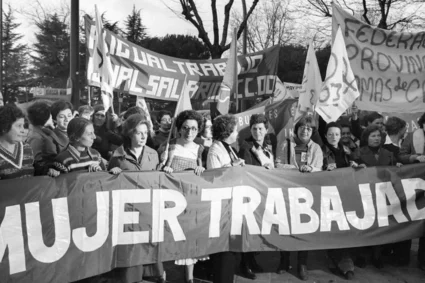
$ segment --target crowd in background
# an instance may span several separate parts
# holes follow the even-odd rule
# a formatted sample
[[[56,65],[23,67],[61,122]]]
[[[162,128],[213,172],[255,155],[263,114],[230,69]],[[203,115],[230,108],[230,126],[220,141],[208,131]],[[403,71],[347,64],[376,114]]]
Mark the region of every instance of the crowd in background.
[[[366,116],[364,128],[360,124],[356,108],[349,120],[334,122],[327,124],[322,120],[307,116],[302,118],[295,124],[292,136],[277,141],[269,133],[269,121],[264,114],[251,115],[249,126],[251,137],[239,142],[238,150],[231,146],[238,140],[237,121],[233,115],[221,115],[212,120],[209,114],[200,114],[193,110],[187,110],[178,114],[174,121],[175,131],[170,139],[173,121],[171,112],[161,111],[156,118],[155,132],[144,110],[138,107],[131,107],[121,117],[104,109],[103,105],[82,106],[76,111],[71,103],[60,100],[51,104],[46,101],[36,101],[24,112],[13,104],[0,106],[0,179],[7,179],[46,175],[54,177],[71,172],[88,172],[107,171],[113,174],[119,174],[123,171],[161,170],[168,173],[190,170],[199,176],[207,169],[249,165],[260,166],[272,170],[296,170],[305,173],[336,170],[347,167],[359,168],[377,166],[400,166],[413,163],[425,162],[425,140],[424,136],[425,114],[418,121],[420,128],[407,135],[407,123],[396,117],[389,117],[385,123],[382,115],[374,112]],[[354,277],[354,266],[363,267],[369,262],[378,268],[383,268],[382,256],[391,254],[398,266],[409,265],[411,240],[382,246],[374,246],[361,252],[351,249],[328,250],[328,256],[331,264],[349,280]],[[176,264],[185,266],[186,282],[193,282],[193,270],[197,261],[209,261],[214,282],[233,282],[235,259],[235,253],[225,252],[196,258],[176,260]],[[161,262],[152,265],[127,268],[118,268],[100,276],[118,278],[124,282],[141,282],[143,277],[156,277],[158,282],[165,282],[165,272]],[[241,253],[240,272],[244,277],[256,279],[255,272],[261,272],[262,268],[255,260],[256,253]],[[308,280],[308,251],[299,251],[297,268],[299,279]],[[277,274],[286,272],[291,268],[289,252],[281,251]],[[425,270],[425,240],[421,238],[418,257],[419,267]]]

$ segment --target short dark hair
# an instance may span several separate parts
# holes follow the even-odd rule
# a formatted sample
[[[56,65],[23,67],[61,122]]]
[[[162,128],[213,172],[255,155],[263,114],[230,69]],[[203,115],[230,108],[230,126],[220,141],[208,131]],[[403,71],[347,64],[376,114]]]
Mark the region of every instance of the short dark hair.
[[[143,115],[138,114],[135,114],[131,115],[126,119],[122,125],[122,129],[121,133],[123,138],[124,146],[126,147],[130,147],[131,145],[131,136],[134,134],[136,127],[142,124],[146,125],[149,135],[149,127],[150,127],[149,123]]]
[[[186,120],[196,120],[198,125],[198,132],[202,132],[203,128],[203,117],[197,112],[193,110],[187,110],[180,112],[175,121],[177,130],[180,131],[181,128],[183,124]]]
[[[230,114],[225,114],[227,115],[221,115],[214,119],[212,128],[213,138],[215,140],[221,141],[229,137],[232,133],[237,124],[237,120],[235,116]]]
[[[37,101],[33,103],[33,104],[29,106],[27,110],[28,118],[32,125],[37,126],[44,126],[49,119],[51,114],[51,109],[48,103],[43,101]]]
[[[352,132],[352,129],[350,124],[346,123],[342,123],[341,125],[340,123],[341,130],[342,132],[342,128],[349,128],[350,132]]]
[[[158,115],[157,118],[157,122],[160,123],[163,116],[168,115],[171,117],[172,117],[171,114],[171,112],[166,110],[161,110]]]
[[[382,119],[383,117],[382,115],[377,112],[373,112],[365,116],[365,125],[368,126],[368,124],[372,123],[374,120],[378,119]]]
[[[25,116],[21,109],[19,109],[16,105],[12,104],[7,104],[3,106],[0,106],[0,136],[2,136],[10,131],[13,123],[17,121],[17,120],[21,118],[25,118]]]
[[[268,129],[268,123],[269,121],[265,114],[260,113],[258,114],[253,114],[250,119],[250,120],[249,124],[251,129],[253,125],[256,124],[264,123],[266,129]]]
[[[69,138],[70,143],[73,143],[80,139],[84,133],[87,126],[92,124],[92,122],[84,118],[82,118],[78,117],[73,119],[68,123],[67,130],[67,134]]]
[[[51,106],[51,111],[53,121],[54,119],[55,121],[59,112],[67,109],[70,109],[73,115],[73,106],[70,102],[63,100],[57,100],[59,101],[55,101]]]
[[[313,117],[309,116],[306,116],[302,118],[295,124],[294,129],[294,133],[296,137],[297,135],[298,129],[302,126],[307,126],[305,125],[312,127],[314,131],[315,125]]]
[[[397,117],[389,117],[386,123],[385,124],[385,128],[388,135],[395,135],[399,133],[402,129],[406,127],[407,123],[403,120]]]
[[[89,105],[83,105],[78,108],[79,115],[81,115],[85,113],[94,113],[94,108]]]
[[[361,144],[366,145],[368,145],[368,139],[371,133],[376,132],[374,131],[379,131],[381,135],[381,140],[383,136],[383,133],[380,126],[372,124],[368,126],[367,126],[362,133],[361,138]]]
[[[149,116],[147,114],[141,107],[137,106],[132,106],[134,107],[131,107],[125,112],[123,117],[125,121],[127,119],[132,115],[137,114],[138,114],[143,116],[146,121],[147,118],[145,117]]]
[[[340,130],[340,132],[342,132],[342,128],[341,127],[338,123],[334,122],[331,122],[327,124],[325,130],[325,134],[327,134],[330,127],[331,128],[339,128]]]
[[[419,127],[423,129],[423,126],[425,122],[425,112],[418,120]]]

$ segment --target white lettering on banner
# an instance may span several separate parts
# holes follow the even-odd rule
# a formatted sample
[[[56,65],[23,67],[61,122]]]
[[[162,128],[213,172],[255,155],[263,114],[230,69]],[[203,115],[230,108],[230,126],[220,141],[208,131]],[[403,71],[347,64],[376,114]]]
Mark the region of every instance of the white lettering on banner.
[[[211,203],[210,217],[209,230],[209,238],[215,238],[220,237],[220,223],[222,212],[222,200],[230,200],[232,197],[232,187],[227,187],[225,188],[202,189],[201,196],[201,201],[210,201]]]
[[[140,64],[147,65],[147,62],[146,53],[140,50],[140,54],[141,58],[139,57],[138,50],[136,47],[133,47],[134,61],[136,63]]]
[[[10,274],[18,273],[26,270],[26,265],[24,243],[21,215],[20,206],[18,205],[15,205],[6,207],[5,214],[0,227],[0,262],[4,256],[7,248],[8,249],[9,265],[9,270]]]
[[[403,213],[401,209],[400,201],[391,183],[392,182],[384,182],[375,184],[376,199],[376,203],[378,215],[378,224],[380,227],[389,225],[388,220],[388,216],[393,215],[397,222],[401,223],[409,221]],[[389,205],[386,204],[388,199]]]
[[[203,73],[200,72],[199,69],[198,65],[195,63],[188,63],[187,61],[186,66],[188,68],[190,76],[191,75],[198,75],[203,76]]]
[[[200,64],[200,66],[203,72],[206,76],[219,76],[219,72],[215,69],[214,64],[210,63],[202,63],[204,64]],[[211,72],[211,74],[208,73]]]
[[[288,195],[290,207],[291,222],[292,234],[304,234],[316,232],[319,227],[319,223],[320,223],[318,214],[312,209],[312,207],[314,200],[311,191],[306,188],[300,187],[296,188],[288,188]],[[309,216],[310,220],[307,222],[302,222],[301,217],[302,215]]]
[[[286,206],[282,190],[282,188],[269,188],[268,191],[266,201],[265,208],[262,220],[262,224],[261,235],[269,235],[273,224],[278,225],[279,235],[289,235],[290,231]]]
[[[246,97],[252,97],[256,94],[254,92],[250,92],[249,89],[249,87],[250,83],[255,79],[251,78],[246,78],[244,82],[244,86],[245,94]],[[239,80],[238,81],[239,83]]]
[[[140,213],[137,209],[134,211],[126,211],[126,204],[145,203],[150,203],[151,195],[151,190],[145,189],[141,190],[116,190],[112,191],[113,220],[112,243],[113,246],[120,245],[147,243],[149,242],[149,231],[124,231],[124,226],[127,224],[132,224],[137,226],[139,223]]]
[[[413,205],[409,205],[407,206],[407,210],[412,221],[425,219],[425,207],[421,209],[418,210],[417,206],[415,205],[416,195],[417,191],[425,191],[425,180],[418,178],[413,178],[411,179],[405,179],[401,180],[406,197],[406,201],[410,201],[414,204]],[[421,192],[422,195],[425,192]]]
[[[370,188],[370,184],[359,184],[359,190],[361,197],[363,207],[364,215],[363,219],[358,217],[356,211],[352,211],[346,212],[346,216],[349,223],[354,227],[359,230],[365,230],[371,228],[375,221],[375,210],[372,193]]]
[[[87,228],[83,227],[77,228],[72,231],[72,238],[77,248],[84,252],[90,252],[99,249],[106,241],[109,234],[109,192],[107,191],[105,192],[96,192],[97,215],[96,220],[96,233],[92,236],[87,236]]]
[[[179,69],[182,74],[186,74],[184,67],[184,64],[186,63],[179,61],[171,61],[174,63],[178,66]]]
[[[130,59],[130,49],[129,45],[124,42],[121,40],[117,38],[117,47],[115,55],[126,59]],[[115,38],[114,36],[113,38]],[[113,50],[112,48],[111,50]]]
[[[118,76],[116,82],[120,84],[124,81],[128,80],[131,81],[133,77],[133,70],[135,69],[124,67],[126,66],[120,66],[120,68]],[[136,79],[137,81],[137,78]]]
[[[43,234],[42,223],[40,215],[40,202],[25,203],[25,209],[26,221],[28,240],[28,247],[31,254],[38,261],[45,263],[51,263],[57,261],[64,256],[70,245],[71,239],[70,222],[69,217],[68,202],[66,197],[61,198],[52,199],[52,207],[54,223],[54,233],[55,237],[53,245],[49,247],[44,243]]]
[[[320,231],[324,231],[328,232],[331,231],[332,223],[334,220],[338,226],[338,229],[342,231],[345,230],[349,230],[349,226],[343,209],[342,202],[340,197],[339,192],[336,186],[322,186],[321,191],[321,212],[320,218],[321,222],[320,227]]]
[[[242,231],[242,227],[244,216],[246,220],[247,228],[248,233],[252,235],[256,235],[260,234],[260,229],[256,221],[254,214],[254,212],[261,203],[261,196],[259,192],[255,188],[248,186],[235,186],[233,189],[232,212],[231,235],[241,235]],[[244,202],[244,198],[249,198],[249,201]]]
[[[226,62],[221,62],[223,63],[218,63],[214,64],[216,67],[218,71],[220,76],[224,76],[224,74],[226,66]]]
[[[153,191],[153,197],[152,202],[153,206],[152,217],[152,243],[164,241],[164,228],[166,220],[173,235],[175,241],[180,241],[187,240],[181,226],[178,221],[177,217],[186,209],[187,205],[186,199],[180,192],[172,190],[163,190],[159,189]],[[175,204],[174,207],[166,207],[165,204],[169,202],[173,202]]]
[[[166,64],[164,59],[162,58],[160,58],[160,60],[162,67],[165,71],[174,72],[176,72],[176,70],[168,68]]]
[[[139,72],[138,70],[134,70],[134,72],[132,78],[130,82],[130,86],[129,91],[131,91],[137,93],[144,93],[144,89],[142,88],[137,87],[137,84]]]
[[[158,57],[151,54],[147,53],[147,57],[148,65],[149,66],[153,68],[157,68],[162,69],[162,67]],[[157,66],[154,66],[155,65]]]
[[[147,90],[146,93],[148,95],[156,96],[156,94],[158,90],[158,84],[161,78],[160,76],[150,75],[149,78],[148,85],[153,88],[151,90]]]

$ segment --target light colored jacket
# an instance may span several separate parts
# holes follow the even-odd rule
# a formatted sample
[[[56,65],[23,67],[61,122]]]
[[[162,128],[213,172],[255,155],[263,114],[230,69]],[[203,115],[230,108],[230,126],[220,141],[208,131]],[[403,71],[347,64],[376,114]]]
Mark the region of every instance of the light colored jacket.
[[[288,140],[284,140],[281,144],[278,145],[276,152],[276,163],[275,161],[276,168],[282,168],[284,164],[295,165],[297,169],[299,166],[296,160],[295,150],[296,144],[292,138],[290,141],[289,159],[288,156]],[[311,140],[307,145],[307,165],[311,166],[313,172],[322,171],[323,161],[323,153],[319,145]]]
[[[226,149],[220,141],[214,141],[209,149],[209,151],[207,157],[207,169],[212,169],[232,166],[231,163],[232,161]]]

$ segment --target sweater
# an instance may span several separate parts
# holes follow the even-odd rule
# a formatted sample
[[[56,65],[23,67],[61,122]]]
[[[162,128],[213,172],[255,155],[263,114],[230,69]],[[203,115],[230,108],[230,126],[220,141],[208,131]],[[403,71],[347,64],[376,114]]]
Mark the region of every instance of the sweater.
[[[92,148],[88,148],[83,152],[78,151],[75,147],[69,144],[67,148],[56,157],[54,163],[54,169],[59,171],[62,173],[67,173],[79,171],[87,172],[89,167],[92,165],[97,165],[101,166],[102,170],[106,169],[102,161],[102,158],[99,152]]]
[[[33,162],[34,162],[32,150],[30,145],[25,143],[20,142],[16,144],[15,149],[13,153],[11,153],[0,146],[0,179],[10,179],[19,178],[30,177],[34,176],[34,171]]]

